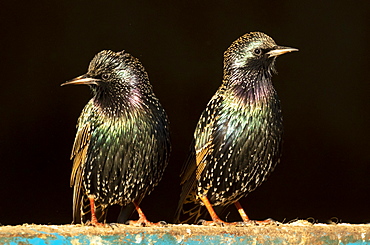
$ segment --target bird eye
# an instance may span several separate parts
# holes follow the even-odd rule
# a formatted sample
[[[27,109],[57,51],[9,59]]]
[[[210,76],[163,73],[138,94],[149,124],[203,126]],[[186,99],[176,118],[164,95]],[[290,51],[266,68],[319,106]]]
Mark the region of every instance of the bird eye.
[[[101,75],[102,79],[106,80],[111,76],[107,73],[104,73]]]
[[[255,53],[253,54],[259,55],[263,52],[262,51],[260,48],[256,48],[256,50],[255,48],[253,52]]]

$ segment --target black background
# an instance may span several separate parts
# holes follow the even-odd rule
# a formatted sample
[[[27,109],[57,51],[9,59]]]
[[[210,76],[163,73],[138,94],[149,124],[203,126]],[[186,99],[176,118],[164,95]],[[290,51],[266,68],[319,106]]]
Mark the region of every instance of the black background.
[[[357,223],[370,222],[370,188],[369,77],[370,52],[369,45],[369,7],[366,1],[323,1],[319,0],[289,1],[78,1],[7,1],[0,2],[1,33],[0,134],[0,224],[41,223],[65,224],[71,222],[72,194],[69,182],[72,163],[69,158],[76,130],[75,125],[80,112],[91,96],[87,86],[59,87],[61,83],[86,72],[89,62],[96,53],[104,49],[125,50],[141,60],[148,73],[156,94],[167,112],[171,123],[173,149],[169,165],[162,181],[152,194],[143,199],[142,208],[149,219],[171,221],[177,203],[180,190],[178,178],[182,164],[186,158],[194,129],[202,110],[221,83],[223,53],[233,41],[248,31],[262,31],[273,37],[278,44],[299,48],[299,52],[288,54],[278,59],[277,66],[278,73],[273,80],[282,102],[285,128],[283,160],[266,183],[241,201],[252,220],[270,218],[286,222],[298,218],[327,222],[331,219]],[[115,221],[114,209],[109,220]]]

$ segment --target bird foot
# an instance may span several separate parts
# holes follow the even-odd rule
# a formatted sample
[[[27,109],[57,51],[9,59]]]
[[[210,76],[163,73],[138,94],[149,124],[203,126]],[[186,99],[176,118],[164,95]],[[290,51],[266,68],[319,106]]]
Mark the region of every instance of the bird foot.
[[[275,220],[271,219],[267,219],[262,221],[250,220],[243,221],[239,222],[226,222],[222,220],[211,221],[207,221],[202,219],[197,222],[198,225],[211,226],[217,226],[221,227],[230,226],[241,226],[260,225],[270,225],[277,224]]]
[[[117,223],[106,223],[105,226],[108,227],[110,227],[113,231],[115,228],[119,228],[119,224]]]
[[[226,222],[221,220],[209,221],[207,221],[202,219],[197,222],[198,225],[211,226],[225,227],[226,226],[237,226],[239,222]]]
[[[148,221],[147,219],[140,219],[135,221],[131,220],[127,221],[126,224],[136,226],[150,227],[148,226],[155,227],[162,227],[167,225],[168,224],[164,221],[160,221],[156,223]]]
[[[84,224],[88,226],[100,227],[104,228],[102,227],[106,227],[110,226],[104,223],[102,223],[95,221],[88,221]]]
[[[242,226],[255,225],[273,225],[278,223],[274,220],[270,218],[265,220],[260,221],[256,220],[246,220],[241,222],[237,222],[238,224],[238,226]]]
[[[257,223],[255,224],[262,225],[273,225],[277,224],[277,221],[273,220],[272,218],[268,218],[268,219],[260,221],[253,221]]]

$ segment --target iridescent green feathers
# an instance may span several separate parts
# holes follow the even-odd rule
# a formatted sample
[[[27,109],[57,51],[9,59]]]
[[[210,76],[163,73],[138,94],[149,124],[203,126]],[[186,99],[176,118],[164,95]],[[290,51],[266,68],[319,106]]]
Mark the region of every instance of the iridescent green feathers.
[[[168,161],[170,149],[168,121],[164,110],[155,96],[144,68],[138,60],[125,52],[115,52],[106,50],[97,54],[90,63],[88,71],[85,75],[79,77],[65,84],[88,84],[93,92],[93,97],[85,107],[78,120],[77,131],[72,153],[74,164],[70,184],[74,186],[74,221],[79,222],[84,219],[84,196],[90,195],[94,197],[97,206],[101,207],[103,214],[105,208],[114,204],[126,205],[134,201],[139,204],[142,198],[149,193],[160,181]]]
[[[201,116],[195,130],[191,156],[185,166],[181,176],[183,188],[175,218],[176,222],[196,222],[203,213],[199,196],[206,196],[213,206],[227,206],[237,201],[260,185],[272,171],[279,160],[281,147],[283,129],[280,102],[271,81],[276,55],[273,51],[282,49],[268,36],[259,32],[253,32],[244,35],[233,42],[224,54],[224,76],[222,84],[210,101]]]

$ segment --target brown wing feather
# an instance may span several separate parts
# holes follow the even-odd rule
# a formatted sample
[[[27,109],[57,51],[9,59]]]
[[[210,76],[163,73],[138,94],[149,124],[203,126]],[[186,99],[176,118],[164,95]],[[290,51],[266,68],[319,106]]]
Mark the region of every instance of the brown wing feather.
[[[219,87],[219,92],[214,95],[208,104],[206,109],[202,114],[195,131],[195,136],[191,148],[192,152],[180,176],[181,178],[182,191],[175,217],[175,221],[178,222],[181,214],[186,214],[188,218],[184,220],[186,222],[191,220],[196,221],[203,212],[202,207],[199,202],[196,190],[198,179],[199,181],[208,163],[206,159],[214,150],[214,125],[219,117],[217,111],[223,98],[223,87]],[[184,204],[191,204],[192,202],[196,206],[185,211]]]
[[[206,165],[206,161],[204,161],[205,156],[211,152],[212,150],[212,141],[208,141],[203,147],[203,148],[197,151],[196,154],[196,166],[197,164],[196,171],[196,180],[199,180],[202,173]]]
[[[198,198],[196,192],[197,181],[199,180],[204,169],[207,163],[204,161],[204,157],[208,154],[211,149],[211,142],[209,142],[200,150],[192,157],[188,161],[187,166],[184,170],[181,176],[182,178],[181,184],[183,185],[182,192],[180,197],[179,204],[175,217],[175,222],[180,222],[180,217],[181,215],[187,216],[180,223],[184,223],[195,222],[202,215],[204,210],[201,209],[201,206],[196,204]],[[190,209],[189,207],[186,211],[183,205],[190,204]]]
[[[76,136],[72,151],[71,158],[73,161],[72,173],[71,174],[70,185],[74,188],[73,201],[73,220],[76,224],[82,221],[82,216],[81,205],[83,205],[83,198],[84,192],[83,194],[82,171],[82,164],[84,164],[86,160],[87,152],[91,136],[90,128],[91,128],[89,123],[86,123],[83,127],[79,127]]]
[[[187,218],[181,221],[181,223],[188,223],[190,220],[195,221],[201,216],[203,212],[200,205],[196,205],[188,210],[184,210],[184,204],[196,203],[198,198],[196,192],[197,181],[201,178],[202,173],[208,163],[204,160],[207,155],[213,150],[212,145],[212,140],[209,140],[205,145],[188,159],[186,166],[180,176],[181,178],[181,185],[183,185],[178,208],[176,212],[175,218],[175,222],[180,222],[180,217],[183,214],[187,216]]]

